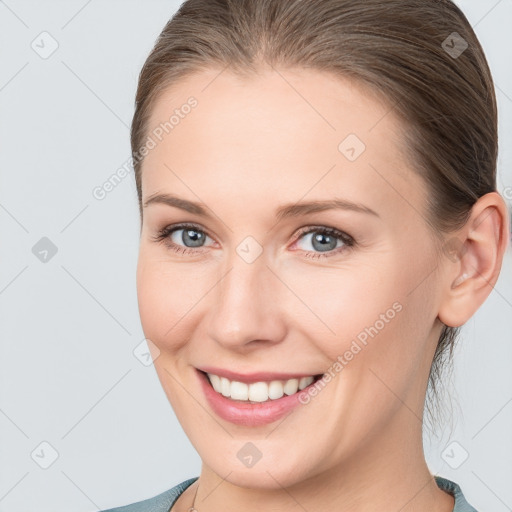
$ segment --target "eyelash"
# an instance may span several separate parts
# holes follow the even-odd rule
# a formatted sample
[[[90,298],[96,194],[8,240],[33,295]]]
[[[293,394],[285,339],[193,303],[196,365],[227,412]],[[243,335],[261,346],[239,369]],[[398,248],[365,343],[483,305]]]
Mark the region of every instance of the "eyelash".
[[[326,235],[332,236],[341,240],[345,245],[324,253],[317,253],[310,251],[305,251],[308,258],[316,259],[332,257],[348,250],[352,248],[356,245],[354,238],[347,234],[334,228],[323,226],[309,226],[306,228],[302,228],[298,233],[295,241],[297,241],[303,236],[312,233],[320,233]],[[187,223],[173,225],[167,226],[158,231],[157,235],[151,238],[156,242],[165,244],[170,249],[175,252],[183,255],[197,252],[203,248],[196,248],[183,247],[171,242],[169,236],[175,231],[183,229],[187,229],[197,231],[213,238],[198,225]]]

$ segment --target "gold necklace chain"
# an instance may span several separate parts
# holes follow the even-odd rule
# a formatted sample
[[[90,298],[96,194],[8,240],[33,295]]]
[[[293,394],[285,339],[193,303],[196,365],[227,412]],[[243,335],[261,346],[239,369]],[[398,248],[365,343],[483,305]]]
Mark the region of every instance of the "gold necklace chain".
[[[195,502],[197,495],[199,484],[198,485],[196,488],[196,491],[194,497],[192,506],[188,509],[188,512],[198,512],[195,508]]]

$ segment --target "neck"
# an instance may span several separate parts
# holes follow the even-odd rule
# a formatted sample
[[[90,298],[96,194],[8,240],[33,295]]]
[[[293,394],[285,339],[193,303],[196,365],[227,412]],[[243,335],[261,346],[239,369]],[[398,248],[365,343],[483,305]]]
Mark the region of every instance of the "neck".
[[[269,470],[271,488],[247,488],[234,484],[233,472],[228,471],[224,479],[220,477],[207,465],[203,464],[199,480],[192,487],[187,497],[185,511],[193,505],[197,512],[232,511],[256,512],[262,510],[279,510],[285,512],[294,512],[334,510],[341,512],[453,512],[454,498],[438,487],[426,464],[423,449],[421,422],[407,407],[402,407],[393,422],[385,432],[375,433],[367,439],[363,449],[350,454],[336,466],[326,468],[307,478],[285,488],[280,486]]]

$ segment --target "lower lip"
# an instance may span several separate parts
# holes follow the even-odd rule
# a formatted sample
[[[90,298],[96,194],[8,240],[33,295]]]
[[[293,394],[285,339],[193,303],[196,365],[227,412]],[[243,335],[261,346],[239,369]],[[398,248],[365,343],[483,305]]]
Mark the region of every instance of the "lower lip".
[[[292,395],[284,395],[282,398],[259,403],[252,403],[233,400],[225,397],[214,390],[207,376],[198,370],[197,371],[200,381],[207,400],[209,404],[215,413],[222,418],[234,424],[246,426],[256,426],[268,424],[278,420],[284,416],[296,407],[303,404],[299,401],[299,397],[300,393],[307,392],[309,387],[315,385],[315,381],[307,387]]]

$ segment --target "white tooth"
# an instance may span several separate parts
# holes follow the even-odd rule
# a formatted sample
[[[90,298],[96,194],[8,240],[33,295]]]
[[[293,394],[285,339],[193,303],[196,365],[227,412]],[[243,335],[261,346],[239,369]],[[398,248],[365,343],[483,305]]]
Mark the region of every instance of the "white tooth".
[[[295,378],[284,381],[275,380],[268,383],[262,381],[249,384],[236,381],[230,381],[227,378],[208,373],[208,377],[215,391],[226,397],[236,400],[240,400],[256,402],[264,402],[269,399],[274,400],[281,398],[284,395],[292,395],[310,385],[314,380],[313,376],[303,377],[299,379]]]
[[[261,402],[268,400],[269,396],[269,391],[268,386],[266,382],[257,382],[255,383],[251,383],[248,388],[248,399],[252,401]]]
[[[207,374],[213,387],[215,391],[220,393],[222,388],[221,384],[221,380],[219,376],[213,374],[209,374],[210,373]]]
[[[314,379],[312,376],[307,376],[309,377],[302,377],[299,382],[299,390],[301,390],[308,386],[312,383]]]
[[[290,379],[284,383],[284,393],[288,395],[291,395],[297,392],[298,388],[298,379],[294,378],[295,379]]]
[[[232,399],[239,400],[248,400],[248,384],[236,381],[232,381],[231,384],[230,394]]]
[[[283,385],[281,381],[275,380],[276,381],[271,381],[269,387],[268,391],[268,395],[270,399],[277,399],[281,398],[284,394],[284,392]]]
[[[221,387],[221,394],[226,397],[229,397],[230,395],[230,382],[227,378],[223,377],[220,377]]]

